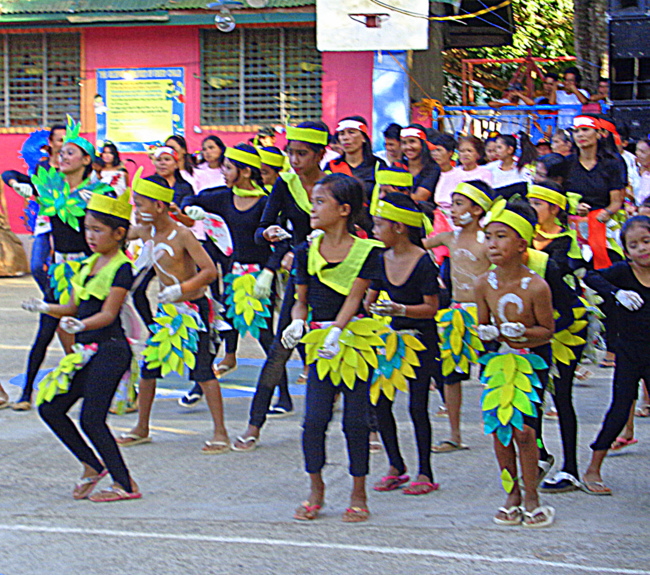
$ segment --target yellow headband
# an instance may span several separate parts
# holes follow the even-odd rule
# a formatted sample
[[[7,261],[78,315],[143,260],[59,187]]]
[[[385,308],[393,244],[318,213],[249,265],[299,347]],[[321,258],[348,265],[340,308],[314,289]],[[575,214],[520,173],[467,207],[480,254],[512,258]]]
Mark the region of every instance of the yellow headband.
[[[284,165],[285,159],[283,155],[272,152],[262,149],[257,149],[261,159],[261,163],[269,166],[278,167],[283,167]]]
[[[259,154],[250,152],[236,148],[226,147],[225,157],[231,160],[233,160],[254,168],[260,168],[262,163]]]
[[[478,188],[471,185],[465,182],[462,182],[457,185],[453,193],[458,193],[468,198],[473,201],[478,205],[486,212],[491,208],[493,201],[487,194]]]
[[[118,199],[96,193],[93,193],[87,206],[87,210],[98,212],[124,219],[129,221],[132,213],[132,207],[129,202],[129,194],[125,192]]]
[[[310,128],[301,128],[288,126],[286,129],[286,137],[288,141],[298,141],[325,146],[328,144],[329,135],[327,132]]]
[[[407,187],[409,188],[413,186],[413,177],[411,173],[403,171],[385,170],[378,170],[376,174],[376,183],[380,185],[387,185],[399,187]]]
[[[486,217],[485,222],[485,227],[491,223],[501,223],[510,227],[514,230],[530,245],[534,236],[534,227],[530,222],[520,215],[508,209],[506,200],[500,199],[495,203]]]
[[[383,200],[379,200],[376,207],[371,215],[392,221],[402,223],[408,226],[417,227],[424,227],[426,235],[433,231],[431,222],[424,212],[409,210],[395,206]]]
[[[542,186],[534,185],[528,185],[527,197],[532,198],[539,199],[560,207],[562,210],[566,210],[567,201],[567,197],[563,194]]]
[[[154,182],[140,178],[143,169],[141,166],[134,176],[132,183],[132,188],[133,192],[151,199],[162,201],[170,204],[173,201],[174,193],[173,189],[159,185]]]

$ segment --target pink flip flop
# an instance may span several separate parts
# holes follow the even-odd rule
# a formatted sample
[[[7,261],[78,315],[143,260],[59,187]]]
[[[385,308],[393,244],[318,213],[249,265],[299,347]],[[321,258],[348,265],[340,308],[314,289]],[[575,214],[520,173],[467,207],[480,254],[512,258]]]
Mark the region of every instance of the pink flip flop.
[[[438,483],[424,482],[417,482],[412,482],[408,487],[403,489],[402,492],[407,495],[422,495],[430,493],[438,490],[440,486]],[[425,489],[422,490],[414,489],[415,487],[425,486]]]
[[[611,447],[611,451],[617,451],[635,444],[638,443],[638,439],[634,438],[629,439],[622,437],[617,437],[613,443]]]
[[[382,478],[380,482],[376,485],[372,487],[375,491],[384,492],[395,490],[402,486],[404,484],[408,482],[410,478],[409,475],[404,474],[399,476],[392,475],[388,475]]]

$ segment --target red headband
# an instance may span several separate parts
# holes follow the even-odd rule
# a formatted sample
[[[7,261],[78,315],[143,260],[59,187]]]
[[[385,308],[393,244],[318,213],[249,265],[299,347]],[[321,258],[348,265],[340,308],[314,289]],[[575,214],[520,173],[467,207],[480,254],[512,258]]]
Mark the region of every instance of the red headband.
[[[616,127],[613,123],[609,121],[604,119],[600,119],[600,128],[605,130],[612,134],[616,145],[619,146],[621,145],[621,138],[617,131]]]
[[[400,137],[403,138],[410,137],[414,137],[423,140],[427,141],[426,134],[421,129],[414,127],[403,128],[400,132]]]
[[[355,129],[359,130],[368,136],[368,127],[362,122],[350,119],[346,119],[340,121],[337,126],[336,131],[337,133],[346,129]]]
[[[600,121],[593,117],[589,116],[576,116],[573,120],[573,128],[587,127],[598,130],[600,126]]]

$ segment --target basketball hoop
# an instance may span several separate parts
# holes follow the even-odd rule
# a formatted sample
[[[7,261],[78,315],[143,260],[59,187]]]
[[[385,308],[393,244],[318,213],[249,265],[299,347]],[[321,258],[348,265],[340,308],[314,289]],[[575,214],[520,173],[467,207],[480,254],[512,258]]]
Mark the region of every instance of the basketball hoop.
[[[349,14],[349,17],[356,22],[364,24],[366,28],[381,28],[381,22],[389,19],[391,15],[383,13],[385,14]]]

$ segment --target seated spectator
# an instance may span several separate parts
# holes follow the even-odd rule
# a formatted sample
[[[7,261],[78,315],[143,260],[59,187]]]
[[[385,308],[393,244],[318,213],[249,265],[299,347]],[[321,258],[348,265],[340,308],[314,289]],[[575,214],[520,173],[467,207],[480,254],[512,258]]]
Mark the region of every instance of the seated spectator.
[[[517,134],[519,131],[527,129],[526,113],[513,108],[517,106],[534,105],[534,101],[522,93],[523,88],[520,83],[515,83],[504,91],[501,99],[490,101],[487,105],[500,111],[498,119],[501,125],[499,130],[501,134]]]
[[[579,71],[576,67],[568,67],[563,74],[563,83],[556,93],[556,101],[554,102],[550,99],[551,104],[556,104],[560,106],[573,106],[573,108],[563,109],[559,110],[557,128],[567,128],[572,126],[573,118],[581,113],[582,105],[589,103],[589,94],[585,89],[580,89],[580,85],[582,77]]]

